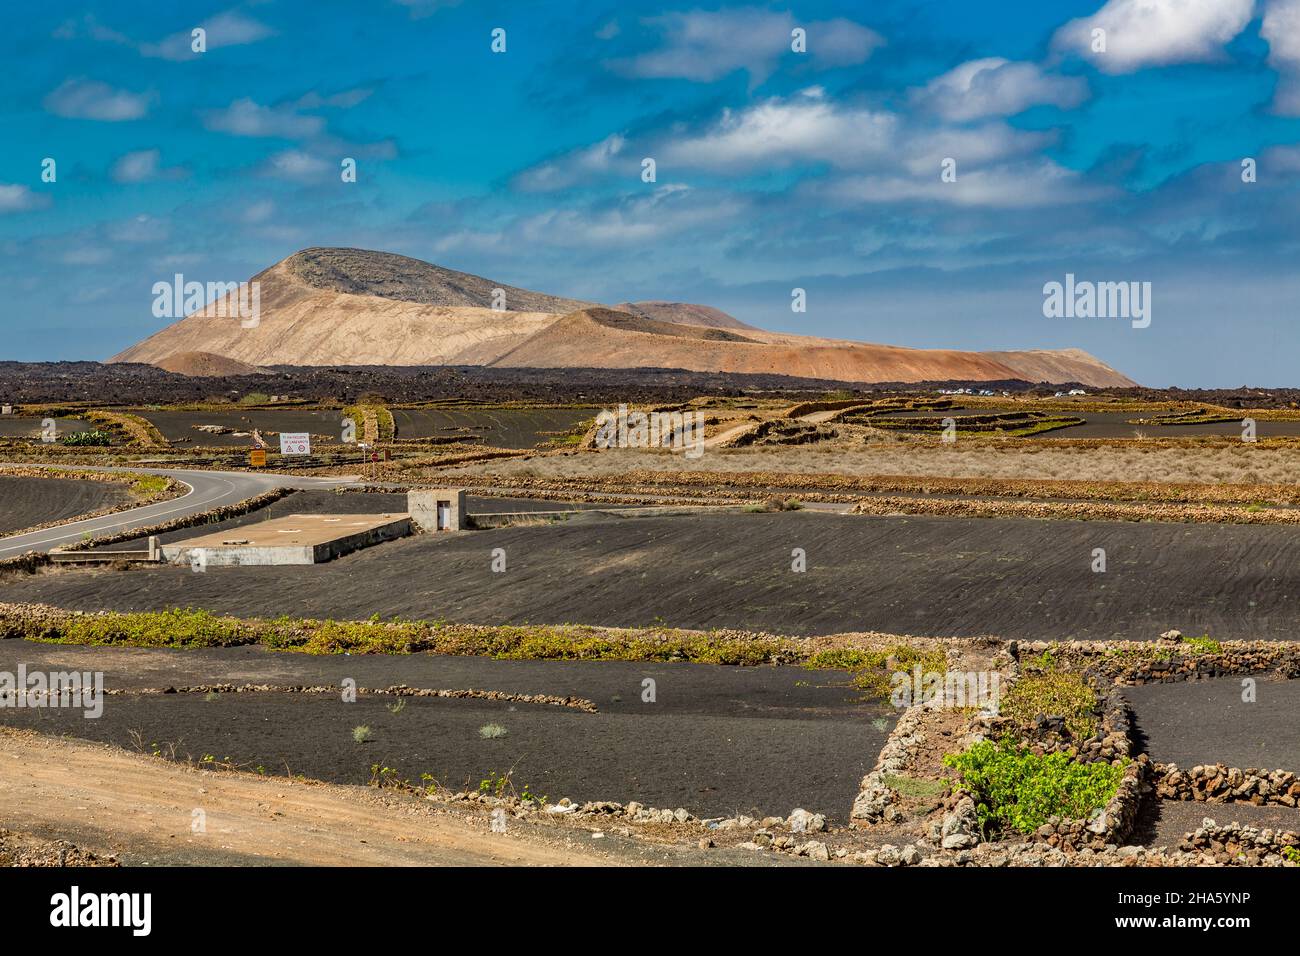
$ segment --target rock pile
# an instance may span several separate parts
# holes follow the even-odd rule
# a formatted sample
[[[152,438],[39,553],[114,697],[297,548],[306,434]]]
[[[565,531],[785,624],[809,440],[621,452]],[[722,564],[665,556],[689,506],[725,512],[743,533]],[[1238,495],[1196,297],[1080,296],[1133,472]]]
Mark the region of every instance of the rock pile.
[[[1163,799],[1224,803],[1239,801],[1260,805],[1274,804],[1294,808],[1300,805],[1300,777],[1290,771],[1234,768],[1221,764],[1196,766],[1187,771],[1180,770],[1176,764],[1155,764],[1156,793]]]
[[[1181,845],[1181,850],[1211,857],[1218,865],[1265,866],[1300,865],[1300,835],[1295,832],[1245,826],[1236,823],[1220,826],[1212,819],[1204,817],[1201,827],[1186,837]]]

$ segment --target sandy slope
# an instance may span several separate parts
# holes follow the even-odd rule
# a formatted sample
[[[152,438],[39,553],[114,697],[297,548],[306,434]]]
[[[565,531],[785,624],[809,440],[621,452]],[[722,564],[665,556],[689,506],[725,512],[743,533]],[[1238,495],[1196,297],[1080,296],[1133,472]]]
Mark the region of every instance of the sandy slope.
[[[228,317],[187,316],[109,360],[160,364],[179,353],[207,353],[255,365],[494,365],[516,367],[649,367],[745,373],[772,373],[856,382],[1020,379],[1122,387],[1133,382],[1080,350],[984,353],[937,349],[927,350],[764,332],[707,306],[657,301],[627,303],[633,314],[504,285],[404,257],[353,249],[313,249],[300,252],[260,273],[261,313],[255,328]],[[504,290],[504,311],[492,308],[496,292]]]
[[[207,773],[97,744],[0,728],[0,825],[24,832],[53,835],[124,857],[124,862],[210,863],[225,862],[319,865],[606,865],[609,858],[578,846],[556,834],[540,835],[515,826],[509,834],[493,834],[483,821],[468,822],[460,815],[429,812],[415,801],[385,801],[366,790],[241,774]],[[192,813],[197,808],[205,813],[206,833],[191,832]]]

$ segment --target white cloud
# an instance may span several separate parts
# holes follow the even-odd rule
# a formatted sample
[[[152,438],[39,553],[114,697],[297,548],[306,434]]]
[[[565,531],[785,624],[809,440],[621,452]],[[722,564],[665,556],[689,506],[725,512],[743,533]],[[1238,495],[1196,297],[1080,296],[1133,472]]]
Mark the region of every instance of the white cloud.
[[[664,42],[657,48],[624,60],[611,61],[611,68],[636,78],[681,78],[707,83],[740,70],[747,70],[753,83],[761,82],[772,72],[779,57],[791,53],[791,31],[797,26],[807,30],[807,57],[815,67],[836,67],[864,62],[885,41],[878,33],[844,18],[812,23],[800,23],[790,13],[744,8],[731,10],[675,12],[647,19],[644,24],[661,32]]]
[[[0,214],[16,213],[44,207],[50,204],[49,196],[34,193],[25,185],[0,183]]]
[[[937,175],[942,159],[954,157],[968,170],[1026,155],[1049,145],[1056,139],[1054,132],[1017,130],[998,120],[965,126],[914,125],[906,117],[886,111],[832,102],[820,87],[812,87],[789,97],[773,97],[740,110],[724,110],[716,121],[696,131],[677,126],[633,143],[620,134],[518,174],[515,186],[533,190],[565,188],[626,167],[626,176],[636,176],[643,155],[656,159],[658,176],[673,176],[686,169],[742,175],[801,166],[828,165],[839,170],[892,172],[900,169],[917,176]]]
[[[1103,188],[1087,184],[1078,174],[1045,159],[962,172],[959,167],[956,182],[942,182],[937,170],[930,176],[903,176],[874,174],[848,177],[828,184],[817,191],[842,201],[881,203],[928,201],[966,207],[988,207],[1010,209],[1056,206],[1103,198],[1109,193]]]
[[[896,143],[899,118],[890,113],[862,108],[837,106],[818,88],[811,88],[794,97],[769,99],[740,111],[726,110],[715,124],[701,132],[672,138],[658,150],[664,163],[707,169],[728,169],[766,165],[778,167],[800,162],[828,162],[840,166],[854,166],[868,158],[881,156]]]
[[[1287,115],[1300,115],[1300,0],[1268,0],[1261,27],[1261,35],[1269,44],[1270,50],[1268,60],[1279,72],[1278,86],[1275,94],[1274,107],[1277,112]]]
[[[511,251],[525,245],[541,249],[558,247],[604,251],[612,247],[665,241],[679,234],[689,233],[694,237],[730,228],[751,206],[745,198],[731,194],[705,194],[679,183],[665,183],[647,193],[626,197],[615,202],[554,209],[509,222],[499,231],[460,231],[443,236],[434,246],[434,253],[477,251]]]
[[[725,111],[719,121],[702,132],[677,137],[657,149],[665,164],[715,170],[778,168],[804,163],[826,163],[842,169],[901,167],[925,174],[938,169],[941,160],[952,156],[968,167],[1023,154],[1048,144],[1054,137],[1049,133],[1017,130],[997,121],[970,128],[913,126],[901,115],[867,108],[835,104],[818,88],[812,88],[790,98],[772,98],[741,111]]]
[[[940,169],[942,161],[951,157],[957,161],[961,169],[968,170],[986,166],[1037,151],[1051,144],[1057,138],[1050,132],[1018,130],[1003,123],[994,121],[970,127],[910,130],[898,151],[900,163],[916,176],[928,176]]]
[[[300,181],[319,181],[335,168],[327,161],[304,151],[291,149],[279,152],[269,157],[262,169],[262,174],[278,178]]]
[[[299,98],[294,105],[298,109],[315,109],[326,108],[351,109],[367,99],[374,93],[374,87],[358,87],[323,96],[316,91],[312,91]]]
[[[254,43],[273,35],[274,31],[269,27],[232,9],[216,15],[196,25],[206,30],[206,48],[208,52],[221,48]],[[196,59],[203,55],[192,50],[192,28],[169,36],[158,42],[140,44],[139,51],[143,56],[178,61]]]
[[[152,94],[138,94],[116,89],[104,83],[80,78],[70,78],[44,97],[43,104],[48,111],[66,118],[89,119],[112,122],[138,119],[146,114],[154,98]]]
[[[162,168],[160,150],[155,148],[129,152],[116,159],[110,173],[112,180],[121,183],[140,183],[160,179],[176,179],[185,175],[185,170],[177,167]]]
[[[1057,31],[1053,39],[1055,48],[1088,58],[1101,71],[1113,74],[1129,73],[1145,67],[1192,62],[1211,62],[1222,58],[1222,48],[1242,31],[1252,18],[1255,0],[1110,0],[1092,16],[1072,20]],[[1093,29],[1105,30],[1106,52],[1093,52]]]
[[[611,170],[622,154],[627,142],[625,136],[616,133],[593,145],[575,150],[526,170],[514,179],[518,188],[529,191],[542,191],[566,188],[584,181],[596,174],[602,174]],[[639,170],[639,166],[630,160],[624,159],[630,170]]]
[[[209,129],[246,137],[276,137],[294,139],[315,136],[324,129],[324,121],[321,117],[298,114],[291,106],[268,107],[260,105],[248,97],[233,101],[226,109],[208,111],[204,118],[204,125]]]
[[[1056,76],[1044,73],[1037,64],[1011,61],[995,57],[968,61],[933,80],[915,96],[919,103],[947,120],[963,121],[990,116],[1010,116],[1036,105],[1047,104],[1067,108],[1075,107],[1088,96],[1087,82],[1081,77]]]

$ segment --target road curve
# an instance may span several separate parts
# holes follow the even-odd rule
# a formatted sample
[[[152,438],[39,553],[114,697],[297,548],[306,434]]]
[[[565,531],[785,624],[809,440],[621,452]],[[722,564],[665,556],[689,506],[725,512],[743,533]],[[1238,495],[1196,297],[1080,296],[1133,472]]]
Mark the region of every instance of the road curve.
[[[170,477],[188,486],[190,491],[178,498],[98,517],[75,520],[53,527],[0,538],[0,559],[11,558],[30,551],[46,552],[63,545],[124,530],[143,527],[236,503],[279,487],[310,489],[330,488],[355,482],[355,478],[319,478],[261,473],[142,468],[127,466],[75,466],[82,470],[132,472]]]

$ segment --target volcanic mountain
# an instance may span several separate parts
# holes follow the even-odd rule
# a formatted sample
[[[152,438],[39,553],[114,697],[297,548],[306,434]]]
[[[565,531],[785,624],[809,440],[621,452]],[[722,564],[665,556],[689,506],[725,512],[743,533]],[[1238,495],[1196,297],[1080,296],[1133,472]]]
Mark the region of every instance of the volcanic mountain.
[[[260,285],[260,315],[257,324],[193,313],[113,357],[110,362],[138,362],[185,368],[178,354],[206,353],[255,366],[418,365],[475,365],[517,367],[677,368],[698,371],[783,374],[854,382],[985,381],[1077,382],[1096,387],[1134,385],[1127,377],[1080,350],[989,352],[914,349],[763,331],[709,306],[660,301],[626,302],[612,308],[514,287],[395,254],[354,249],[312,248],[300,251],[253,277]]]

